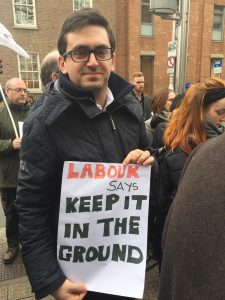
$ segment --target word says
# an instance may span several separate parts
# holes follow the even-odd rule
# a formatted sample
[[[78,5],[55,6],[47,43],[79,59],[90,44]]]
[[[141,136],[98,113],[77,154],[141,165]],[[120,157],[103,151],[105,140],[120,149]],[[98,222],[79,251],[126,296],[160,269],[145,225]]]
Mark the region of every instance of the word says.
[[[113,261],[117,262],[121,261],[136,264],[140,264],[143,260],[143,254],[140,248],[130,245],[124,245],[114,244],[111,246],[106,246],[102,245],[97,247],[98,248],[92,247],[86,248],[82,246],[77,246],[71,247],[73,246],[60,245],[59,250],[59,260],[61,260],[69,262],[69,261],[77,263],[81,263],[85,261],[87,262],[91,262],[96,260],[100,262],[106,261],[110,259]]]
[[[77,197],[73,198],[69,197],[66,198],[66,213],[75,213],[79,212],[80,213],[85,212],[104,211],[102,210],[108,211],[113,209],[113,205],[114,205],[120,200],[121,200],[119,195],[115,194],[110,194],[106,196],[103,204],[103,195],[85,196]],[[125,196],[124,203],[124,210],[129,209],[131,201],[136,201],[136,210],[141,210],[142,208],[142,201],[147,200],[147,196],[145,195],[133,195],[129,196]]]
[[[132,183],[129,184],[125,182],[123,183],[124,182],[119,182],[115,180],[116,181],[111,181],[109,185],[112,188],[107,188],[108,191],[114,191],[121,190],[129,192],[132,190],[138,190],[138,186],[136,182]]]
[[[120,165],[110,165],[107,169],[104,164],[99,164],[93,165],[89,163],[85,164],[84,163],[83,169],[79,172],[75,171],[75,163],[69,163],[67,179],[75,179],[79,178],[82,179],[89,178],[98,179],[107,178],[107,177],[111,179],[114,178],[138,178],[140,177],[138,173],[137,172],[139,168],[139,165],[130,165],[126,166]]]
[[[103,224],[103,232],[102,236],[109,236],[113,234],[115,235],[126,234],[133,234],[137,235],[139,234],[140,218],[139,216],[131,216],[128,218],[108,218],[97,220],[97,224]],[[85,223],[81,225],[82,224],[74,223],[75,224],[66,223],[65,226],[64,234],[64,238],[71,238],[76,239],[79,233],[80,238],[88,238],[89,232],[89,227],[90,223]]]

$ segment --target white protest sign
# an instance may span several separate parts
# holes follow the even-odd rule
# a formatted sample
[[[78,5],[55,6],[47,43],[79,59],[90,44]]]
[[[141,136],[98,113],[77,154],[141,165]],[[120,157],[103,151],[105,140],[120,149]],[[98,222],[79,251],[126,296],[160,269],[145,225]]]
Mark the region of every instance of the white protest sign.
[[[150,166],[130,165],[125,167],[121,164],[94,163],[80,162],[64,162],[58,232],[57,253],[58,261],[65,275],[74,282],[83,282],[89,291],[139,298],[143,298],[146,263],[148,210],[150,183]]]
[[[19,121],[18,123],[19,129],[19,137],[22,138],[23,136],[23,126],[24,122]]]

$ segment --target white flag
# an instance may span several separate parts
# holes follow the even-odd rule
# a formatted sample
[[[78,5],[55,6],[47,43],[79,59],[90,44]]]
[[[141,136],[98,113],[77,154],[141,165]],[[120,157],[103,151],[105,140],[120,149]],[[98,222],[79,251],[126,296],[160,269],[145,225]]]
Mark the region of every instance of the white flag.
[[[7,47],[13,50],[19,54],[20,55],[28,59],[30,58],[27,52],[21,47],[17,44],[13,38],[13,37],[9,31],[7,30],[5,26],[3,26],[0,22],[0,45],[6,46]]]

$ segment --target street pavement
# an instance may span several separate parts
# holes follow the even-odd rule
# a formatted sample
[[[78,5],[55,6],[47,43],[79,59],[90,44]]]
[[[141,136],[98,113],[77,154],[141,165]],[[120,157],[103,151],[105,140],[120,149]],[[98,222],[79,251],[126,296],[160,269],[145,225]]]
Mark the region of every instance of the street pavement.
[[[5,219],[1,206],[0,208],[0,300],[20,300],[24,299],[29,300],[35,300],[34,296],[31,292],[31,288],[22,262],[20,252],[13,264],[5,266],[1,258],[7,247],[5,236]],[[158,289],[159,281],[159,276],[158,267],[156,266],[149,269],[146,273],[145,287],[143,300],[157,300]],[[49,296],[43,300],[50,300],[54,299],[53,297]],[[152,266],[154,263],[154,261],[150,261],[147,266]]]

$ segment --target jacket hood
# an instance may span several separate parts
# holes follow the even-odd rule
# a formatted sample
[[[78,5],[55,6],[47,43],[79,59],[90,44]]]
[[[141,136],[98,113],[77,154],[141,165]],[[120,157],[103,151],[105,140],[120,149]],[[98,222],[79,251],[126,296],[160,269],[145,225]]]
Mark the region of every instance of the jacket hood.
[[[152,128],[156,128],[159,123],[163,122],[167,122],[168,120],[168,114],[167,112],[163,112],[159,114],[154,114],[151,120],[150,124]]]

